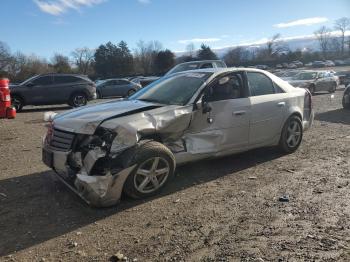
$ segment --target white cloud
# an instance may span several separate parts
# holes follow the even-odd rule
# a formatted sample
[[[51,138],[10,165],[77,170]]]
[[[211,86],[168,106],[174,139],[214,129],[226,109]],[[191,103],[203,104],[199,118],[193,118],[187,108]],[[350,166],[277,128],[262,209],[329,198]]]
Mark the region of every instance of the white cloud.
[[[179,40],[178,39],[178,43],[182,44],[197,43],[201,43],[216,42],[221,41],[221,38],[193,38],[195,39]]]
[[[139,3],[144,4],[150,4],[151,2],[151,0],[138,0]]]
[[[57,16],[62,14],[66,12],[67,10],[72,9],[78,10],[82,7],[87,6],[91,6],[99,4],[107,0],[33,0],[36,5],[40,8],[40,10],[46,13]]]
[[[275,24],[274,27],[281,28],[291,27],[296,26],[307,26],[315,24],[323,23],[328,21],[330,20],[326,17],[311,17],[313,18],[308,18],[296,20],[284,23]]]

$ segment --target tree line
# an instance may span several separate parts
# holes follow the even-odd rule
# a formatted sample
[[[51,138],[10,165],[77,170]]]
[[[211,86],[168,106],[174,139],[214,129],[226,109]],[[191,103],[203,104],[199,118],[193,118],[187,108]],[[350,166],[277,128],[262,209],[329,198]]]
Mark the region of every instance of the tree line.
[[[109,42],[105,44],[101,44],[98,48],[92,49],[85,47],[76,49],[68,56],[57,53],[49,60],[40,57],[36,55],[26,55],[20,52],[11,53],[9,48],[4,42],[0,42],[0,77],[8,77],[13,82],[20,82],[36,74],[53,73],[73,73],[87,75],[92,79],[102,79],[116,77],[123,77],[141,75],[147,76],[152,75],[163,75],[183,58],[177,59],[174,53],[168,49],[164,49],[161,43],[157,41],[144,42],[139,40],[133,54],[124,40],[116,44]],[[203,44],[200,50],[190,56],[186,56],[185,60],[206,59],[212,59],[217,58],[214,52],[207,46]]]
[[[242,66],[262,64],[270,65],[274,65],[278,63],[289,62],[299,60],[305,63],[317,60],[334,59],[342,59],[350,56],[350,36],[346,39],[346,33],[350,28],[350,18],[344,17],[335,21],[333,28],[322,27],[313,33],[319,45],[319,51],[307,50],[303,50],[299,49],[292,51],[285,42],[281,40],[281,35],[277,34],[273,35],[262,48],[256,49],[252,49],[241,47],[237,47],[232,49],[225,54],[223,58],[228,66],[236,66],[240,65]],[[335,36],[332,33],[333,29],[337,31],[339,35]]]
[[[49,60],[35,55],[26,55],[20,52],[12,53],[7,45],[0,41],[0,77],[8,77],[13,82],[20,82],[36,74],[51,73],[74,73],[87,75],[92,79],[99,79],[142,75],[146,76],[153,75],[162,75],[178,63],[196,60],[219,59],[210,47],[203,43],[197,51],[193,43],[187,45],[185,54],[176,58],[174,53],[168,49],[164,49],[160,41],[151,41],[147,42],[140,40],[132,52],[125,41],[116,43],[109,42],[101,45],[95,49],[85,47],[76,49],[68,56],[57,53]],[[324,59],[333,59],[350,57],[350,37],[346,39],[346,33],[350,28],[350,18],[343,17],[335,21],[334,29],[340,32],[340,36],[334,37],[330,28],[322,27],[314,33],[319,45],[319,51],[307,50],[299,50],[291,51],[286,43],[281,40],[281,35],[277,34],[271,37],[263,47],[257,48],[236,47],[229,50],[222,58],[228,66],[244,66],[260,64],[273,65],[284,62],[290,62],[296,60],[307,62]]]

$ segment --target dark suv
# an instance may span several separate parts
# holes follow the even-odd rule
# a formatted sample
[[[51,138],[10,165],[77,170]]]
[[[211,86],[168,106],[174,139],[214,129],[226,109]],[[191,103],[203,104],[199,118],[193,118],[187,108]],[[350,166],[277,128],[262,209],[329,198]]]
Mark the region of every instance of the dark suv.
[[[66,74],[46,74],[44,75],[38,75],[30,78],[18,85],[11,85],[10,88],[12,104],[16,109],[17,111],[21,111],[24,105],[43,105],[62,104],[66,103],[73,107],[77,107],[86,105],[88,101],[96,98],[96,85],[87,77],[82,75]]]

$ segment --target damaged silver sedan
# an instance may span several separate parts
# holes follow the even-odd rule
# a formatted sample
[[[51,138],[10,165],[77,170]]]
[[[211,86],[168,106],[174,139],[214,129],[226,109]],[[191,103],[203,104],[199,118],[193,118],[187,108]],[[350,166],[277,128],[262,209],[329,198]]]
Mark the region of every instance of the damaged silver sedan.
[[[197,160],[227,155],[265,146],[278,145],[284,151],[288,153],[294,152],[299,146],[302,140],[303,132],[311,126],[313,119],[311,95],[307,90],[293,87],[277,77],[265,71],[254,69],[227,68],[223,69],[205,69],[178,73],[162,78],[146,87],[127,99],[113,101],[84,107],[56,115],[49,124],[48,130],[43,142],[43,162],[54,170],[58,178],[92,206],[110,206],[116,204],[123,192],[134,198],[143,198],[157,193],[171,179],[177,165]]]

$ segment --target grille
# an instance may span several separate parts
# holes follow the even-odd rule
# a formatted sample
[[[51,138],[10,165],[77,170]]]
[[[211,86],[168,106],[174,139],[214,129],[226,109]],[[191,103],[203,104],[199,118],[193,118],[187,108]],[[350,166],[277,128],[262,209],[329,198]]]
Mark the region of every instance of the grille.
[[[51,148],[55,150],[62,151],[68,151],[71,149],[72,145],[75,135],[76,134],[72,133],[56,129],[55,130],[54,128],[53,133],[50,143]]]

